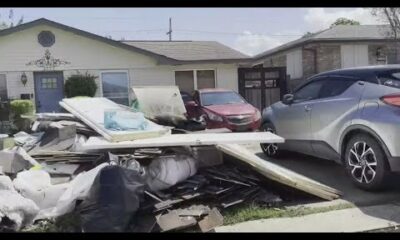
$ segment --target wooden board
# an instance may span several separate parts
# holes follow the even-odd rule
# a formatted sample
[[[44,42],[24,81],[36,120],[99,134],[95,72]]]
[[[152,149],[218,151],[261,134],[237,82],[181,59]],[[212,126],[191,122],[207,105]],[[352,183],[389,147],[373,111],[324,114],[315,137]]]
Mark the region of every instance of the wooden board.
[[[63,99],[59,104],[64,108],[86,124],[92,128],[106,139],[113,142],[123,141],[147,138],[158,137],[170,133],[170,130],[164,127],[147,120],[149,125],[148,130],[138,130],[120,131],[116,131],[110,130],[105,128],[104,123],[104,111],[108,109],[125,110],[127,111],[127,109],[115,103],[108,99],[104,98],[95,98],[83,97],[81,98],[77,98]]]
[[[335,189],[328,186],[322,184],[304,176],[289,170],[285,168],[260,158],[253,153],[248,150],[244,147],[236,144],[219,144],[215,146],[223,152],[235,158],[252,166],[253,168],[266,177],[272,180],[300,190],[319,197],[328,200],[332,200],[340,197],[341,192]]]
[[[284,139],[270,132],[250,132],[248,133],[202,133],[198,134],[194,133],[190,134],[178,134],[166,135],[161,137],[144,139],[140,139],[133,141],[128,141],[113,143],[101,137],[90,137],[85,143],[80,146],[80,150],[84,151],[104,149],[114,149],[135,148],[158,147],[187,146],[197,146],[206,145],[225,144],[234,143],[238,144],[261,143],[283,143]]]

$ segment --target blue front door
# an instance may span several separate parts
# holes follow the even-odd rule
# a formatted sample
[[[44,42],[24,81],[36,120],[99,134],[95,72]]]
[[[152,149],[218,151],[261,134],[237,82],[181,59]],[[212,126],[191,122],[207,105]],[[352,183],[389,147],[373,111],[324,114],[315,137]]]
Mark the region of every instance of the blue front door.
[[[63,72],[38,72],[34,73],[35,85],[36,104],[36,108],[37,112],[60,112],[61,108],[58,102],[64,98],[63,89]]]

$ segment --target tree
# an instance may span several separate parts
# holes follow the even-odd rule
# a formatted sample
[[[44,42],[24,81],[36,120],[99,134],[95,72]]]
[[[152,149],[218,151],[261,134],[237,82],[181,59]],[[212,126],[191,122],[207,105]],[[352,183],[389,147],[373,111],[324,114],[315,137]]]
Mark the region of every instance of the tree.
[[[14,13],[13,9],[10,9],[9,12],[8,16],[8,20],[7,21],[3,20],[1,20],[1,14],[0,17],[0,29],[3,29],[13,27],[22,24],[24,20],[24,18],[22,15],[16,22],[15,24],[14,17]]]
[[[371,14],[376,17],[384,21],[384,22],[389,24],[390,28],[390,32],[388,33],[388,37],[394,39],[394,49],[392,50],[394,55],[397,63],[399,62],[399,57],[398,53],[399,51],[400,45],[398,41],[400,34],[400,8],[391,8],[387,7],[389,8],[372,8],[371,10]]]
[[[346,18],[341,17],[343,18],[339,18],[333,23],[332,23],[330,27],[332,28],[332,27],[340,25],[360,25],[360,22],[350,19]]]
[[[390,25],[392,36],[395,40],[399,37],[400,31],[400,8],[372,8],[371,13],[374,16],[382,20]]]

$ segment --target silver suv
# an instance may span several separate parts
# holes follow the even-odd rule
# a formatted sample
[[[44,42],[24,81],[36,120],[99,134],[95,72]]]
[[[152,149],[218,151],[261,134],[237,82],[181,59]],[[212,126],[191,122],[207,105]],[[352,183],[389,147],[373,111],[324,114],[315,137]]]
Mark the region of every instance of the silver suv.
[[[379,66],[336,70],[315,75],[295,90],[293,94],[284,95],[283,100],[272,105],[263,111],[263,119],[262,130],[274,132],[286,139],[284,144],[261,144],[261,148],[266,155],[272,157],[277,157],[285,150],[303,153],[325,159],[332,160],[344,165],[349,175],[355,184],[364,190],[378,190],[385,186],[386,181],[392,172],[400,171],[400,65]]]

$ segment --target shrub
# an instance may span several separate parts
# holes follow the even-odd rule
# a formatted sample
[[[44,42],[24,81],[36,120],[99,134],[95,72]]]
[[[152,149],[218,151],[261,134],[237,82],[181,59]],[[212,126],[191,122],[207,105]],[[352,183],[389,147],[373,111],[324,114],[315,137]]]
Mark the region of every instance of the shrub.
[[[34,105],[32,101],[30,100],[12,100],[10,104],[10,108],[11,116],[13,124],[13,129],[16,131],[24,131],[28,129],[29,129],[30,121],[31,120],[27,119],[21,118],[21,115],[32,115],[34,112]]]
[[[65,82],[65,86],[64,88],[66,97],[70,98],[78,96],[84,96],[93,97],[95,94],[97,89],[97,85],[95,81],[95,79],[98,77],[87,73],[83,74],[77,73],[77,74],[70,76]]]
[[[34,106],[32,101],[30,100],[12,100],[10,104],[10,109],[13,115],[17,117],[20,117],[20,115],[27,114],[33,114],[34,110]]]

